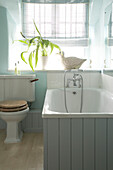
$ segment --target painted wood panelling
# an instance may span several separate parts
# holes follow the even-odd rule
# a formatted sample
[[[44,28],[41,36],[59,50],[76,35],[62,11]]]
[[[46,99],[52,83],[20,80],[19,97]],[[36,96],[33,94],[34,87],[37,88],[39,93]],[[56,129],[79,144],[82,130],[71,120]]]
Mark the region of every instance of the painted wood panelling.
[[[41,132],[43,129],[43,121],[42,117],[41,110],[35,109],[33,109],[29,111],[28,115],[22,122],[22,128],[24,131],[25,132]]]
[[[60,169],[65,170],[63,169],[67,170],[71,169],[71,159],[70,161],[71,156],[71,152],[72,152],[70,143],[71,141],[70,139],[71,135],[70,131],[71,129],[70,124],[70,120],[68,119],[60,119],[60,135],[59,139],[60,143]]]
[[[108,119],[108,130],[107,128],[108,132],[107,134],[108,138],[107,136],[107,142],[106,140],[107,144],[107,162],[108,170],[110,170],[111,166],[113,170],[113,119]]]
[[[44,118],[44,170],[98,170],[113,170],[113,119],[109,119],[103,118],[105,119],[98,118],[100,119],[93,118],[87,119],[89,118],[79,118],[81,119],[73,118],[50,118],[48,119]]]
[[[4,122],[1,118],[0,121],[0,129],[6,129],[6,125],[5,120]]]
[[[84,169],[89,170],[94,170],[94,119],[84,119],[83,121],[85,122],[82,124],[83,130],[82,128],[83,137],[82,141],[83,145],[83,165]]]
[[[45,169],[48,170],[48,119],[43,119],[43,126],[46,128],[43,128],[43,135],[45,140],[44,141],[44,157],[45,157],[44,161]]]
[[[82,137],[83,139],[82,132],[82,119],[72,119],[72,137],[71,146],[72,144],[71,148],[73,145],[72,152],[72,163],[71,161],[72,165],[72,169],[76,170],[80,169],[78,170],[82,170],[82,148],[83,150],[82,146],[83,148],[82,143]]]
[[[21,125],[21,127],[24,132],[42,132],[43,130],[43,122],[41,110],[35,109],[33,109],[29,111],[27,117],[20,123]],[[0,118],[0,129],[6,129],[6,123],[2,120]]]
[[[59,130],[59,124],[58,119],[48,119],[48,143],[47,141],[48,145],[48,170],[58,170],[59,168],[59,140],[58,142],[59,138],[58,134]]]
[[[96,132],[95,141],[96,142],[95,147],[96,145],[95,150],[95,162],[96,160],[95,164],[96,170],[102,170],[100,169],[104,170],[108,170],[106,168],[106,158],[107,154],[106,156],[107,152],[106,154],[107,147],[106,142],[107,138],[106,131],[107,128],[106,123],[107,119],[96,119],[96,130],[95,128]],[[112,168],[113,170],[113,167]]]

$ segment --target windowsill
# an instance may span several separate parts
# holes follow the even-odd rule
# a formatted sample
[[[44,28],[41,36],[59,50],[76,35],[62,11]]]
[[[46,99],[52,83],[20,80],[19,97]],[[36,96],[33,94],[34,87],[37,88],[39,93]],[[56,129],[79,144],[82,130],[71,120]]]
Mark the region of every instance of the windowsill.
[[[27,78],[32,78],[32,79],[36,77],[36,75],[34,74],[26,74],[20,75],[12,74],[14,75],[10,74],[2,74],[4,75],[0,75],[0,78],[7,78],[11,79],[14,78],[18,78],[18,79],[22,78],[27,79],[25,78],[29,79]]]
[[[104,68],[103,71],[113,71],[113,68]]]
[[[33,73],[38,72],[63,72],[67,70],[35,70],[34,72],[31,70],[21,70],[19,71],[24,73],[25,72],[29,72]],[[81,69],[83,68],[79,69],[76,70],[75,68],[75,71],[82,71],[86,72],[89,71],[87,72],[92,71],[90,72],[95,71],[101,71],[103,70],[99,68],[93,69],[95,68],[87,68]],[[14,70],[8,69],[8,72],[14,72]],[[71,70],[74,71],[74,69]],[[113,71],[113,70],[112,69],[112,71]]]

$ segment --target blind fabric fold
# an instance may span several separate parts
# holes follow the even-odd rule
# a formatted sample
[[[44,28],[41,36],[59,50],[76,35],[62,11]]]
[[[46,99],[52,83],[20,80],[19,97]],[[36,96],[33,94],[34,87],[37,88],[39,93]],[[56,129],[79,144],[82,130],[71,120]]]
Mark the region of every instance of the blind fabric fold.
[[[85,47],[87,47],[89,43],[89,39],[88,38],[82,39],[83,38],[79,39],[67,39],[69,40],[63,39],[62,40],[56,39],[58,40],[53,39],[52,42],[58,44],[62,45],[60,46],[69,47],[76,47],[74,46],[78,47],[82,47],[80,46]]]
[[[40,3],[51,4],[60,4],[73,3],[89,3],[89,0],[22,0],[22,2],[31,3],[39,3],[42,4]]]

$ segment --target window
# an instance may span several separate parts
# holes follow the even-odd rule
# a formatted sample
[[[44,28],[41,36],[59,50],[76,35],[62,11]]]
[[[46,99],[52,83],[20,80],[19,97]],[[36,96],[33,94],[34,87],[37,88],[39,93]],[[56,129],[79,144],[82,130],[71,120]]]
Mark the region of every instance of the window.
[[[67,39],[84,38],[88,38],[88,4],[83,3],[71,4],[45,4],[27,3],[23,3],[23,24],[22,22],[23,28],[23,34],[29,37],[35,36],[36,32],[36,31],[33,24],[33,19],[34,19],[40,31],[42,36],[46,38],[63,39]]]

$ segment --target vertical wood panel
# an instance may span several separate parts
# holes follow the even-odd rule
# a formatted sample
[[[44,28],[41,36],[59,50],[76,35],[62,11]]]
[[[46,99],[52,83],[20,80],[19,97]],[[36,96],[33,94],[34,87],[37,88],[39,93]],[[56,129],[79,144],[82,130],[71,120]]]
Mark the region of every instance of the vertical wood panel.
[[[59,126],[58,121],[58,119],[56,118],[54,119],[48,119],[48,170],[59,170],[59,143],[58,139],[59,135],[58,128],[59,130],[58,124]]]
[[[4,120],[0,119],[0,129],[6,129],[6,122]]]
[[[84,119],[84,170],[94,170],[94,119]]]
[[[43,127],[44,141],[44,170],[48,170],[48,119],[43,119]]]
[[[0,101],[3,101],[5,98],[4,93],[5,95],[4,81],[5,83],[4,79],[1,79],[0,77]]]
[[[108,119],[108,170],[113,170],[113,119]]]
[[[72,119],[72,170],[82,170],[82,119]]]
[[[41,110],[37,109],[31,109],[28,113],[26,118],[22,121],[22,129],[26,132],[38,132],[43,131],[43,121],[42,117]]]
[[[71,170],[70,167],[70,119],[60,119],[60,170]]]
[[[95,136],[96,138],[95,143],[96,141],[95,147],[96,145],[96,156],[95,154],[96,162],[96,170],[106,170],[106,119],[96,119],[96,136]]]

